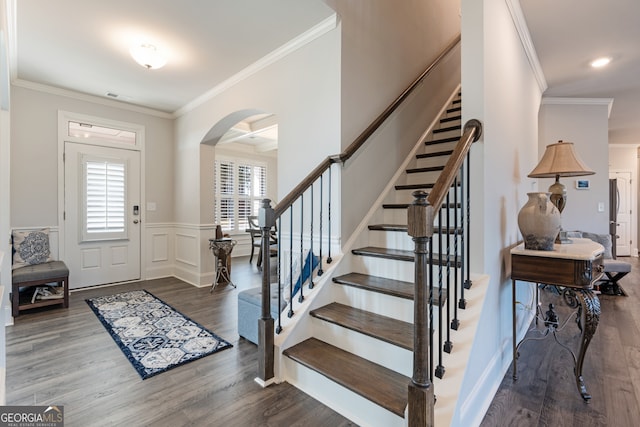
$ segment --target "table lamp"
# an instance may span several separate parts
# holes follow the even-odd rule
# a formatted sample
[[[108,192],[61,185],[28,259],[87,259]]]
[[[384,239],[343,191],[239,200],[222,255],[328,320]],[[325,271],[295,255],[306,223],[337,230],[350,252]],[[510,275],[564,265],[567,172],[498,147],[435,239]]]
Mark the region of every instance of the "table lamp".
[[[555,181],[549,188],[551,202],[556,206],[561,214],[565,207],[567,198],[566,187],[559,180],[560,177],[569,177],[591,175],[596,173],[589,169],[576,154],[573,143],[560,140],[558,143],[548,145],[541,159],[536,167],[529,173],[528,177],[533,178],[551,178],[555,177]],[[558,236],[558,242],[568,243],[567,239],[561,239],[562,231]]]

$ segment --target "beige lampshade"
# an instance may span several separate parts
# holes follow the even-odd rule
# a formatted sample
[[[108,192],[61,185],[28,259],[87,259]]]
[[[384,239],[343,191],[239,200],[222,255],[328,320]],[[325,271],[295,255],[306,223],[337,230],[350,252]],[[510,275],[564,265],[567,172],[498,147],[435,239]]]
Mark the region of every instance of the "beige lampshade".
[[[557,143],[548,145],[541,160],[528,177],[533,178],[550,178],[558,176],[565,177],[591,175],[596,173],[589,169],[576,154],[573,143],[560,141]]]

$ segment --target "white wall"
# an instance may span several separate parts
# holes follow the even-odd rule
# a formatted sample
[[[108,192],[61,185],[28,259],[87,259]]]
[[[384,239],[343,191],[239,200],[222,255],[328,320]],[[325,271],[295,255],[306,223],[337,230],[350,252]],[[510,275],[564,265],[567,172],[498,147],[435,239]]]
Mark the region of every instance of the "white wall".
[[[340,16],[342,28],[341,121],[341,152],[420,75],[442,50],[460,32],[459,1],[441,0],[408,0],[392,2],[387,0],[355,0],[345,1],[327,0]],[[460,83],[459,66],[460,53],[458,49],[429,78],[412,97],[367,143],[364,149],[342,169],[341,188],[342,204],[349,207],[342,210],[341,233],[343,240],[350,236],[416,142],[456,86]],[[367,176],[367,185],[362,185],[362,176]]]
[[[452,424],[456,426],[470,426],[479,424],[495,393],[511,360],[511,305],[510,250],[521,238],[517,223],[517,213],[527,200],[526,193],[532,190],[532,182],[525,177],[538,161],[538,140],[537,115],[542,92],[523,47],[507,4],[504,0],[462,0],[462,31],[463,35],[462,60],[463,122],[474,117],[481,120],[484,127],[483,138],[472,146],[471,231],[471,271],[489,274],[490,282],[476,338]],[[525,305],[530,294],[521,288],[518,297]],[[520,312],[519,320],[526,316]]]
[[[586,190],[576,190],[574,181],[580,178],[560,178],[561,182],[567,187],[567,202],[562,214],[562,227],[566,230],[583,230],[598,233],[609,233],[608,172],[608,102],[594,103],[591,99],[584,103],[579,99],[557,101],[552,98],[544,98],[539,117],[540,124],[539,153],[537,159],[541,158],[547,145],[562,140],[574,143],[575,151],[587,166],[597,173],[581,178],[590,180],[590,188]],[[539,179],[538,188],[545,192],[555,179]],[[604,203],[604,211],[598,212],[598,203]]]
[[[212,275],[213,260],[208,248],[208,238],[213,237],[214,228],[209,206],[213,201],[209,198],[201,198],[196,195],[206,193],[200,186],[208,185],[213,172],[212,153],[199,146],[211,128],[231,114],[239,111],[254,110],[275,114],[278,118],[278,134],[277,190],[271,196],[276,200],[293,188],[302,178],[322,160],[328,156],[339,152],[340,142],[340,30],[339,26],[269,65],[210,100],[187,112],[176,120],[175,147],[175,197],[177,226],[185,228],[179,247],[183,257],[177,257],[176,265],[181,278],[203,285],[209,283]]]

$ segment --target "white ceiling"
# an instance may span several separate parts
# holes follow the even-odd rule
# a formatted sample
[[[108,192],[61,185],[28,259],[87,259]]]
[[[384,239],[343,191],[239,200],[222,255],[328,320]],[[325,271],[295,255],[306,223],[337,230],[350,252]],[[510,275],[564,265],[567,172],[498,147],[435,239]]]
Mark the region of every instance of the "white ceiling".
[[[331,16],[334,12],[321,0],[187,0],[16,0],[15,39],[12,78],[19,85],[40,84],[105,97],[107,93],[118,94],[118,100],[168,113],[176,113],[244,69]],[[640,24],[640,0],[519,0],[548,88],[544,95],[559,97],[614,98],[610,121],[610,143],[640,143]],[[158,70],[147,70],[135,63],[129,55],[130,44],[141,37],[169,53],[167,66]],[[606,69],[594,70],[588,66],[589,60],[602,55],[612,56],[613,61]]]
[[[609,143],[640,144],[640,0],[519,0],[548,87],[544,96],[583,98],[614,98],[609,123]],[[611,57],[612,61],[607,67],[600,69],[591,68],[589,62],[601,56]]]
[[[13,78],[104,97],[109,93],[117,94],[119,100],[169,113],[174,112],[332,15],[333,11],[320,0],[182,0],[17,0],[15,17],[16,58]],[[139,41],[149,42],[168,54],[167,66],[157,70],[148,70],[135,63],[129,53],[130,46]]]

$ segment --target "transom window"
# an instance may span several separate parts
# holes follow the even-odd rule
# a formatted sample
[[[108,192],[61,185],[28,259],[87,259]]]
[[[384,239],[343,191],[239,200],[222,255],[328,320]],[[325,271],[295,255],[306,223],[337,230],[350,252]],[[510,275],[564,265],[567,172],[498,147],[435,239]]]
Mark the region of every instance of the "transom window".
[[[266,197],[267,168],[265,164],[248,160],[238,159],[230,160],[220,159],[215,161],[215,182],[214,186],[215,208],[214,220],[216,224],[220,224],[223,230],[228,232],[243,231],[248,227],[247,217],[258,214],[261,200]]]

